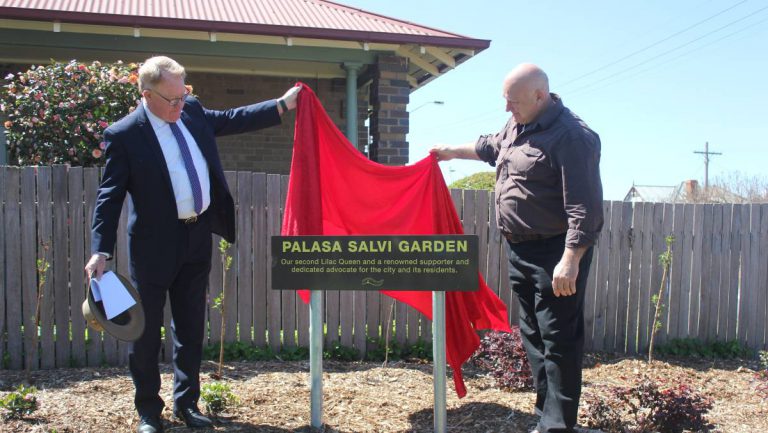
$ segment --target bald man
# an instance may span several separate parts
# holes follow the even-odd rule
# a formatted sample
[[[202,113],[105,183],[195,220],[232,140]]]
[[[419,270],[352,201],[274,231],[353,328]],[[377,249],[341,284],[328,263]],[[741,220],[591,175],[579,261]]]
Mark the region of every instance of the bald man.
[[[550,92],[547,75],[536,65],[522,64],[511,71],[503,80],[503,96],[506,101],[506,111],[513,115],[498,134],[481,136],[476,142],[457,146],[436,145],[430,151],[440,162],[456,158],[482,160],[496,167],[497,177],[495,193],[497,223],[506,240],[511,288],[518,296],[520,307],[520,329],[533,374],[537,396],[535,408],[539,420],[535,433],[555,433],[581,431],[575,428],[580,394],[584,334],[583,311],[587,278],[592,256],[592,248],[603,225],[601,181],[599,171],[600,137],[564,105],[560,97]]]

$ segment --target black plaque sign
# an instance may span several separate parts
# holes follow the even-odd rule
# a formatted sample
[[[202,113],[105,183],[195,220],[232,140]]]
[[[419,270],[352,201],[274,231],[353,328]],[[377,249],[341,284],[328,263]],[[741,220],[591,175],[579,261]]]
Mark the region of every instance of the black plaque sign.
[[[478,237],[474,235],[450,235],[404,236],[272,236],[272,288],[276,290],[295,290],[302,289],[325,290],[474,291],[478,290]]]

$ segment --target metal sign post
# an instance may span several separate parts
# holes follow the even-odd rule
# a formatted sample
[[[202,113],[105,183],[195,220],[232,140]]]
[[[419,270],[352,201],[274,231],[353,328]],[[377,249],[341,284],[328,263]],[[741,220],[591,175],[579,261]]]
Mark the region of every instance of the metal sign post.
[[[445,318],[445,292],[434,291],[433,296],[432,312],[433,314],[433,372],[434,394],[434,429],[435,433],[445,433],[447,424],[446,401],[446,351]]]
[[[322,295],[321,291],[314,290],[310,292],[310,376],[311,398],[311,427],[320,429],[322,426],[322,372],[323,332]]]

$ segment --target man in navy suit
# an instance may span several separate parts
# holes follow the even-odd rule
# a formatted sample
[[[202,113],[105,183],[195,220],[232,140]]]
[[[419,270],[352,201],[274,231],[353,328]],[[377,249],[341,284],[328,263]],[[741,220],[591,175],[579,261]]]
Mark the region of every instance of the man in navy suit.
[[[105,130],[106,165],[94,213],[92,231],[92,255],[85,269],[89,276],[101,278],[106,262],[113,254],[118,223],[126,192],[132,200],[128,223],[129,256],[131,277],[140,294],[146,320],[144,334],[132,344],[129,354],[129,366],[135,387],[135,405],[140,418],[138,433],[155,433],[164,431],[160,414],[165,404],[159,396],[160,380],[158,362],[166,292],[171,300],[174,379],[174,414],[190,427],[208,427],[212,422],[200,413],[197,406],[200,394],[199,370],[201,361],[207,286],[211,265],[212,233],[216,233],[233,243],[235,239],[235,211],[232,197],[228,189],[215,140],[216,136],[252,131],[280,124],[282,114],[295,107],[300,87],[291,88],[279,99],[223,111],[207,110],[189,92],[185,84],[185,69],[173,59],[161,56],[148,59],[139,70],[139,88],[143,98],[136,110]]]

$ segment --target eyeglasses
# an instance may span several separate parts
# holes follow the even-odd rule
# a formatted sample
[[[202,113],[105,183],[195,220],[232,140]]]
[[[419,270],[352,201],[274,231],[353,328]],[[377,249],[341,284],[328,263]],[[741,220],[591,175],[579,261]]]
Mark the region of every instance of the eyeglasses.
[[[190,94],[190,90],[186,89],[184,95],[181,97],[174,98],[170,99],[164,96],[155,90],[153,89],[146,89],[151,91],[159,96],[163,99],[168,102],[168,103],[171,107],[175,107],[184,102],[185,97]]]

